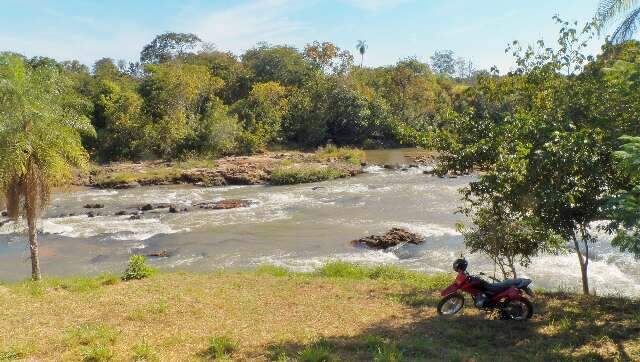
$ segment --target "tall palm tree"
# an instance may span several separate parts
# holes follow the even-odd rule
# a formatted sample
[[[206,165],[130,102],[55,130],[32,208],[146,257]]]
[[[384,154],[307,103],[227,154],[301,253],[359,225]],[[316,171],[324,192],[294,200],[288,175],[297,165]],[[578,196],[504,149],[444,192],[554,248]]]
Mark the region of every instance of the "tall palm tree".
[[[47,202],[52,188],[62,185],[71,178],[73,166],[83,168],[87,166],[89,157],[81,142],[81,135],[96,135],[88,118],[84,116],[88,103],[73,91],[69,80],[55,62],[44,62],[34,66],[28,65],[21,56],[0,52],[0,192],[3,193],[9,218],[17,221],[21,217],[26,220],[27,226],[32,269],[32,280],[39,280],[41,276],[38,253],[37,228],[37,218]]]
[[[601,0],[598,9],[597,18],[605,24],[608,24],[619,19],[623,19],[616,29],[611,38],[611,42],[618,43],[630,39],[635,33],[640,22],[640,0]]]
[[[358,40],[357,45],[356,43],[356,48],[359,52],[361,56],[361,63],[360,67],[362,68],[364,55],[367,49],[368,49],[368,45],[366,44],[366,40]]]

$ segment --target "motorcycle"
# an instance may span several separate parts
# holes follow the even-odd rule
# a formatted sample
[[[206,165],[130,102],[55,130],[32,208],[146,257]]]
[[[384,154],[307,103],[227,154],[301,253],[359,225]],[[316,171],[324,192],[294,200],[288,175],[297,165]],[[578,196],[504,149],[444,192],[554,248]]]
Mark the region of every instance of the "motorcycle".
[[[528,279],[510,279],[500,282],[490,283],[479,277],[470,275],[466,270],[468,263],[463,259],[458,259],[454,264],[454,269],[458,274],[454,282],[440,293],[444,298],[438,303],[437,310],[440,315],[451,316],[462,310],[465,300],[463,292],[471,295],[475,307],[479,309],[492,314],[496,313],[500,319],[521,321],[529,319],[533,314],[533,305],[527,296],[533,297],[533,293],[529,287],[532,281]]]

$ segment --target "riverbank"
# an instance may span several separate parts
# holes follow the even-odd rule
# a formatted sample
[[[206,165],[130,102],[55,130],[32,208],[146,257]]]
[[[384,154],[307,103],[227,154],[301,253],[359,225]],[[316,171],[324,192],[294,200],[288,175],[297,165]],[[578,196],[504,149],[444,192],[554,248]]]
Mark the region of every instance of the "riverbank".
[[[249,156],[232,156],[216,159],[202,159],[187,161],[161,161],[123,162],[101,165],[93,164],[88,174],[78,175],[74,183],[77,186],[84,186],[108,189],[123,189],[144,186],[187,184],[202,186],[246,185],[302,183],[322,181],[353,176],[362,173],[362,167],[367,164],[367,157],[362,150],[330,147],[313,152],[286,151],[278,152],[270,152]],[[405,149],[399,152],[398,160],[386,161],[377,157],[379,152],[370,150],[373,157],[372,163],[391,168],[397,167],[403,162],[407,165],[433,165],[437,156],[431,151]]]
[[[391,267],[365,268],[334,262],[313,273],[293,273],[277,267],[263,266],[254,271],[206,273],[161,273],[145,280],[122,282],[116,277],[45,280],[39,284],[28,282],[0,286],[0,359],[69,360],[201,360],[223,355],[232,360],[294,360],[319,361],[324,355],[330,360],[468,360],[481,361],[508,360],[632,360],[640,358],[640,301],[630,299],[606,297],[586,297],[571,294],[539,293],[534,302],[536,312],[532,320],[522,323],[488,320],[486,316],[472,308],[465,308],[463,316],[451,318],[438,317],[434,309],[439,298],[437,291],[450,281],[451,276],[418,274]]]

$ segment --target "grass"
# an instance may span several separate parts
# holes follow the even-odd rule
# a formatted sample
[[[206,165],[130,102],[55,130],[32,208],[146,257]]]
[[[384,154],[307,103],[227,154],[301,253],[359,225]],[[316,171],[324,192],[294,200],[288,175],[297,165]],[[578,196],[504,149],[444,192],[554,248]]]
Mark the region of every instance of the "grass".
[[[321,162],[332,162],[339,161],[346,162],[350,164],[358,166],[366,160],[365,152],[359,149],[349,148],[340,148],[333,145],[328,145],[318,149],[315,154],[316,158]]]
[[[302,166],[282,166],[274,170],[271,175],[271,183],[274,185],[286,185],[317,182],[331,180],[349,176],[346,171],[330,166],[312,166],[304,165]]]
[[[103,284],[104,278],[45,279],[41,282],[6,283],[0,293],[0,360],[176,361],[214,359],[292,361],[413,361],[434,360],[481,361],[640,360],[640,301],[616,297],[588,297],[565,293],[540,292],[534,302],[536,313],[530,321],[522,323],[491,320],[468,304],[462,315],[451,318],[439,317],[435,310],[441,287],[451,281],[451,275],[426,275],[388,266],[367,267],[334,261],[313,272],[297,273],[279,267],[265,265],[251,271],[230,271],[211,273],[159,273],[145,279]]]

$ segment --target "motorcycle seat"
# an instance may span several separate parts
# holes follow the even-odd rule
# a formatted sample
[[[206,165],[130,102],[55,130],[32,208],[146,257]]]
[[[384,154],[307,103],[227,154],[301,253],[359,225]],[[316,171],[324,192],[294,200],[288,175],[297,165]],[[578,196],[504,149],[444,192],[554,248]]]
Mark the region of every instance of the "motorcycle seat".
[[[521,278],[516,279],[508,279],[504,281],[497,283],[488,283],[484,286],[487,292],[496,293],[501,292],[511,287],[514,287],[520,289],[526,288],[533,280]]]

